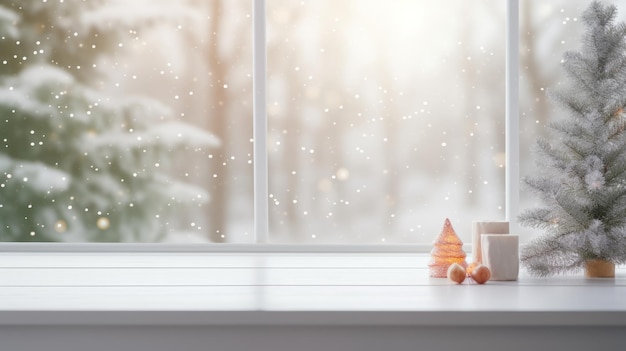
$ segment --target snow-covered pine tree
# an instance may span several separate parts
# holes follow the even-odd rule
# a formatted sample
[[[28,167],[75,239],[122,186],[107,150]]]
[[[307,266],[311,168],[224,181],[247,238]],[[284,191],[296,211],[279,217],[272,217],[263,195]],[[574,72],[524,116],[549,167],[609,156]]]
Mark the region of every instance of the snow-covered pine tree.
[[[580,269],[588,260],[603,259],[617,264],[626,262],[626,111],[626,23],[615,24],[616,6],[606,6],[595,0],[582,15],[586,28],[580,52],[566,52],[563,59],[563,66],[568,78],[564,88],[551,94],[555,101],[566,109],[568,117],[550,124],[552,139],[539,140],[536,152],[541,173],[535,177],[525,178],[525,182],[542,200],[545,206],[528,210],[520,215],[520,224],[541,229],[545,232],[522,249],[521,260],[531,274],[545,276]]]
[[[124,1],[84,1],[80,0],[30,1],[0,0],[0,241],[50,241],[151,242],[160,240],[171,228],[169,218],[185,204],[198,204],[209,198],[202,190],[176,180],[168,170],[172,160],[180,151],[214,146],[218,142],[214,136],[175,119],[169,109],[152,100],[136,98],[111,98],[98,89],[104,73],[98,67],[103,57],[113,57],[125,41],[133,38],[156,22],[154,9],[133,19]]]

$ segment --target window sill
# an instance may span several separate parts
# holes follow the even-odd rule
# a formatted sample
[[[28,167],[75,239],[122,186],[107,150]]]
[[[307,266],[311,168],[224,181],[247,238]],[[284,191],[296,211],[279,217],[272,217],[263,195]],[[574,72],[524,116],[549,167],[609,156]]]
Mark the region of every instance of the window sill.
[[[429,278],[426,266],[429,255],[400,253],[339,254],[245,253],[49,253],[5,252],[0,257],[0,326],[39,325],[115,325],[177,326],[186,325],[209,326],[310,326],[314,325],[337,326],[626,326],[626,270],[618,269],[616,279],[584,279],[582,274],[543,279],[533,278],[522,272],[517,282],[491,282],[484,285],[465,283],[459,287],[443,279]]]

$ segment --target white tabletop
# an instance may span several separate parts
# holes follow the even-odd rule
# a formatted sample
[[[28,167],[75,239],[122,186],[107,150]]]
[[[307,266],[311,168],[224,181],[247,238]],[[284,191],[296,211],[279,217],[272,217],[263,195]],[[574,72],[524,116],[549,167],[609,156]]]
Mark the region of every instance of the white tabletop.
[[[468,280],[459,286],[444,279],[429,278],[427,267],[428,255],[414,254],[370,254],[152,253],[31,253],[5,252],[0,255],[0,324],[317,324],[512,325],[626,325],[626,270],[618,269],[615,279],[585,279],[582,273],[548,278],[532,278],[522,271],[518,281],[510,282],[489,281],[484,285],[478,285]]]

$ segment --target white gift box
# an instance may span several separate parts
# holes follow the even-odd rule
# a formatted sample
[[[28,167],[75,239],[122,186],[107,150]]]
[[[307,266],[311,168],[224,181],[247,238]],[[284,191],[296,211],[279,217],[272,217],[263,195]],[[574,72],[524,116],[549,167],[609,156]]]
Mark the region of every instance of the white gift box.
[[[481,236],[482,256],[482,263],[490,269],[491,273],[491,280],[496,280],[504,281],[517,280],[519,271],[519,236],[510,234],[506,235],[496,234],[484,234]]]
[[[482,263],[481,252],[481,235],[486,234],[509,234],[509,221],[474,221],[472,224],[472,250],[473,262],[478,262]]]

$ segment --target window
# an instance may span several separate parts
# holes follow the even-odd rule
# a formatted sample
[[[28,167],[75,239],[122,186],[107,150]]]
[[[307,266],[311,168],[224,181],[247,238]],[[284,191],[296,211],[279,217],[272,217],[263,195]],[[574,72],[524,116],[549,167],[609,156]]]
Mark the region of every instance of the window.
[[[109,0],[96,4],[68,0],[0,4],[0,83],[7,94],[0,94],[0,136],[4,149],[0,156],[0,225],[4,241],[185,242],[254,243],[256,231],[268,224],[270,243],[430,243],[448,216],[463,240],[469,242],[470,222],[475,219],[503,219],[507,210],[506,184],[505,92],[506,2],[495,0],[400,1],[390,4],[377,1],[255,1],[265,6],[267,69],[262,112],[267,114],[267,131],[261,139],[253,137],[253,9],[248,0],[189,0],[185,1]],[[536,85],[522,54],[521,116],[535,110]],[[268,154],[268,187],[264,193],[262,157],[256,187],[253,180],[253,147]],[[521,0],[521,15],[530,7],[534,19],[546,14],[552,20],[565,21],[537,1]],[[522,117],[521,141],[527,144],[535,131]],[[253,227],[253,193],[268,196],[256,201],[260,226]],[[519,27],[523,46],[528,38],[523,16]],[[521,148],[524,171],[528,168],[527,148]],[[553,51],[537,48],[532,51],[553,58]]]
[[[1,2],[0,7],[0,117],[0,239],[6,241],[121,242],[250,242],[252,237],[252,165],[251,76],[252,70],[250,1],[198,1],[110,0],[94,2],[67,0]]]
[[[267,0],[268,143],[270,162],[270,237],[274,242],[338,243],[429,243],[440,231],[445,218],[449,216],[465,243],[470,240],[471,220],[486,218],[504,218],[504,123],[505,3],[501,1],[398,1],[391,4],[379,1],[295,1]]]

